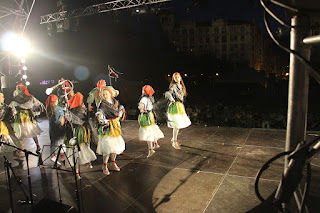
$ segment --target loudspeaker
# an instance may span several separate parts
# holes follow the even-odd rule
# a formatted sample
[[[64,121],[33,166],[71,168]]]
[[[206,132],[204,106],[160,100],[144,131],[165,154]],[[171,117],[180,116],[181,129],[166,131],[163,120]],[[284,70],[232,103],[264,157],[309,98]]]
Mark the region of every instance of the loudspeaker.
[[[77,209],[76,209],[72,206],[68,206],[68,205],[57,202],[47,199],[43,199],[37,203],[32,211],[32,213],[70,213],[78,213]]]

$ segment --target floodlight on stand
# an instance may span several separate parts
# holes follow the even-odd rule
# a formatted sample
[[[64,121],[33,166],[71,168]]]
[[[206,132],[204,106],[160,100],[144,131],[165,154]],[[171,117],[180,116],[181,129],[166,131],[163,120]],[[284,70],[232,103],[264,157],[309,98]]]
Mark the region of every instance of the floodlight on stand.
[[[23,76],[22,74],[22,79],[27,79],[27,75],[25,73]]]
[[[24,66],[21,68],[25,71],[28,69],[26,68],[28,67]]]
[[[29,80],[28,82],[27,80],[25,84],[27,85],[25,86],[27,86],[31,85],[30,84]]]

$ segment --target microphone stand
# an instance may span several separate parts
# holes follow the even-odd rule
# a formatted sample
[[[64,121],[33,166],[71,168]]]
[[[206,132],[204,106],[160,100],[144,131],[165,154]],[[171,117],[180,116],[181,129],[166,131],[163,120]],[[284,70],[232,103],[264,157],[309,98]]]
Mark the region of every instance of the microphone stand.
[[[33,198],[32,187],[31,180],[29,164],[29,156],[30,154],[36,156],[38,156],[39,155],[25,149],[22,149],[13,145],[5,143],[6,142],[0,141],[0,145],[6,145],[12,147],[16,149],[24,152],[25,154],[27,166],[27,173],[29,192],[29,198],[26,194],[21,186],[20,186],[26,198],[26,200],[24,201],[18,201],[19,204],[31,204],[32,210],[33,208],[34,201]],[[19,184],[20,185],[22,183],[21,180],[18,180],[11,166],[11,164],[5,156],[4,155],[5,160],[5,164],[6,170],[8,174],[8,182],[9,188],[10,204],[13,212],[13,203],[11,186],[9,168],[10,168],[17,181]]]
[[[76,199],[78,208],[78,212],[80,213],[81,211],[80,199],[77,176],[76,171],[76,167],[75,150],[75,146],[79,147],[78,148],[78,153],[80,150],[80,146],[76,143],[72,145],[73,153],[73,161],[74,165],[73,168],[75,183],[75,187]],[[69,101],[67,96],[68,94],[66,90],[66,87],[63,87],[65,100],[66,101],[65,105],[65,112],[68,113]],[[71,121],[67,121],[70,123],[73,134],[74,137],[75,133],[72,122]],[[73,85],[71,81],[70,84],[73,91]],[[66,158],[68,159],[67,155]],[[66,81],[68,81],[67,79]]]

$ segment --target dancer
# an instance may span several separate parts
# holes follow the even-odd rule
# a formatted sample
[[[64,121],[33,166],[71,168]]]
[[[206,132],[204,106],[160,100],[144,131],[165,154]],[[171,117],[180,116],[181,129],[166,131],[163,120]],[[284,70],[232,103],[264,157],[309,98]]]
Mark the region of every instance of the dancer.
[[[106,86],[106,84],[105,80],[99,80],[97,83],[97,87],[91,90],[87,99],[89,115],[92,119],[89,119],[89,122],[92,129],[92,138],[93,140],[97,145],[98,141],[98,137],[97,127],[98,125],[96,117],[95,119],[95,114],[103,98],[102,96],[103,94],[103,88],[107,87],[107,88],[111,89],[114,95],[114,97],[117,97],[119,93],[120,92],[116,90],[111,86]],[[93,102],[95,103],[95,107],[92,106]]]
[[[180,73],[177,72],[172,75],[172,80],[170,84],[169,89],[165,94],[165,97],[169,99],[170,101],[169,108],[168,106],[167,113],[168,121],[167,123],[169,128],[173,128],[172,146],[176,149],[181,149],[180,144],[177,139],[178,135],[179,129],[184,128],[185,128],[191,125],[191,122],[185,111],[185,108],[183,104],[184,97],[187,95],[186,88],[182,79]]]
[[[139,102],[139,109],[141,114],[139,115],[138,120],[140,125],[139,132],[139,140],[142,141],[146,141],[148,146],[148,154],[147,158],[151,157],[154,153],[155,153],[154,148],[158,148],[160,147],[157,141],[161,138],[165,137],[164,136],[162,132],[156,124],[154,114],[152,110],[153,110],[154,99],[153,94],[155,93],[153,89],[150,85],[146,85],[142,87],[142,94],[141,98]]]
[[[122,153],[125,149],[125,143],[121,135],[120,121],[123,117],[125,113],[124,108],[115,98],[114,100],[114,94],[111,89],[107,88],[103,88],[103,98],[96,114],[99,122],[99,126],[98,131],[99,139],[97,149],[97,153],[103,156],[103,163],[102,170],[105,175],[109,175],[110,173],[107,166],[108,165],[109,155],[111,158],[112,166],[116,171],[120,171],[120,169],[116,163],[116,156]]]
[[[58,107],[58,96],[54,95],[50,95],[47,99],[46,104],[46,113],[49,120],[49,135],[51,143],[51,153],[53,153],[57,148],[59,146],[64,144],[65,131],[64,127],[65,123],[64,111],[63,110],[59,105]],[[57,151],[51,159],[54,163],[56,161],[57,157]],[[64,157],[63,150],[61,150],[60,155],[61,159],[65,158]],[[57,160],[57,164],[59,164],[60,166],[60,164]]]
[[[114,95],[114,98],[118,96],[119,95],[119,91],[114,89],[112,86],[106,86],[106,84],[105,80],[102,79],[97,82],[97,87],[91,90],[87,99],[88,107],[88,111],[92,111],[93,110],[93,106],[92,105],[94,101],[97,109],[98,108],[103,98],[102,96],[103,94],[103,90],[104,88],[108,88],[111,89]]]
[[[39,153],[41,149],[39,143],[37,136],[42,132],[35,119],[34,113],[35,109],[40,107],[42,112],[45,109],[40,101],[30,94],[26,86],[21,83],[16,85],[16,89],[13,94],[14,99],[9,106],[12,107],[14,115],[14,131],[18,139],[28,138],[32,138],[36,144],[36,152]]]
[[[65,144],[67,148],[66,152],[67,157],[72,166],[73,164],[73,146],[71,146],[75,144],[70,144],[70,140],[75,137],[76,141],[75,152],[78,159],[79,165],[87,164],[89,168],[93,168],[91,162],[97,159],[95,153],[91,150],[90,146],[90,142],[91,130],[89,125],[87,121],[86,109],[83,103],[83,95],[80,93],[76,93],[69,101],[69,110],[64,114],[69,123],[68,128],[66,131]],[[81,179],[78,166],[76,166],[76,171],[78,179]]]
[[[16,137],[10,124],[13,117],[12,109],[6,104],[4,102],[5,98],[3,93],[0,93],[0,133],[1,141],[14,146],[21,148],[21,146],[20,142],[17,137]],[[0,145],[0,152],[10,152],[12,151],[15,156],[20,157],[22,156],[22,152],[19,150],[15,150],[15,148],[8,146],[4,145]]]
[[[68,81],[63,78],[61,78],[58,83],[65,81],[65,83],[64,83],[58,88],[57,93],[59,98],[58,105],[62,107],[64,107],[66,106],[66,102],[70,100],[75,94],[73,88]]]

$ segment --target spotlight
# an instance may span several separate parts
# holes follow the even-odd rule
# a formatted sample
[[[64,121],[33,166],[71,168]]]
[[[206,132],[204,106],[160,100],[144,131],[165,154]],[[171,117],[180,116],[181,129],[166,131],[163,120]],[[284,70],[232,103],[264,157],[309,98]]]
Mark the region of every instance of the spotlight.
[[[25,71],[28,69],[26,68],[28,67],[24,66],[21,68]]]
[[[214,74],[217,76],[219,76],[219,73]]]
[[[31,84],[29,83],[31,82],[27,81],[25,82],[26,86],[29,86]]]
[[[23,57],[20,61],[22,62],[20,63],[25,63],[26,62],[24,58]]]
[[[15,33],[9,32],[3,36],[1,43],[2,43],[2,49],[5,51],[9,51],[19,57],[24,57],[30,50],[31,49],[29,43],[21,37],[14,34]]]
[[[22,74],[22,79],[27,79],[27,75],[25,73],[23,76]]]

